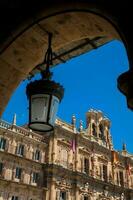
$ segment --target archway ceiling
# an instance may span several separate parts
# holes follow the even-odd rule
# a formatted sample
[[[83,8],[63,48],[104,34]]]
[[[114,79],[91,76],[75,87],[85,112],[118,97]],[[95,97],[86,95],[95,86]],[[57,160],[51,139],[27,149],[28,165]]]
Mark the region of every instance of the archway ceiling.
[[[0,113],[2,113],[3,109],[7,103],[12,93],[19,83],[31,74],[39,73],[39,70],[35,66],[42,62],[44,57],[44,54],[47,49],[47,31],[53,33],[53,37],[52,46],[54,54],[53,59],[53,64],[56,65],[62,62],[65,62],[73,57],[77,56],[84,53],[96,48],[114,39],[120,39],[118,34],[112,25],[103,18],[99,16],[92,13],[84,12],[68,12],[70,13],[59,14],[55,16],[50,17],[40,21],[28,29],[7,47],[5,51],[1,54],[0,59],[0,77]],[[10,37],[13,39],[13,36]]]

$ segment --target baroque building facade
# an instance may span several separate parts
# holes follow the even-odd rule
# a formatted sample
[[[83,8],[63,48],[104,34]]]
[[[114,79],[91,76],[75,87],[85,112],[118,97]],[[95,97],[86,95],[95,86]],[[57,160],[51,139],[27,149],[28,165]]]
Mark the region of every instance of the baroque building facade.
[[[113,147],[110,131],[110,121],[105,117],[101,111],[97,111],[90,109],[86,115],[86,128],[84,129],[81,120],[80,122],[80,126],[78,130],[76,128],[76,120],[74,115],[72,118],[72,123],[69,124],[59,119],[56,120],[56,124],[53,132],[41,134],[33,131],[25,127],[18,127],[15,122],[10,124],[2,120],[0,122],[0,200],[133,200],[133,155],[129,154],[124,144],[122,151],[116,151]]]

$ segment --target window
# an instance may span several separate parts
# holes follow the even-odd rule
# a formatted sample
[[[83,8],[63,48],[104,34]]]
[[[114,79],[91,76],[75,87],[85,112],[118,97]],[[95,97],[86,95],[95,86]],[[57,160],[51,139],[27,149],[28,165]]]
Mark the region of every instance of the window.
[[[6,139],[4,138],[0,138],[0,149],[5,150],[6,143]]]
[[[92,126],[92,132],[93,136],[97,137],[96,125],[93,123]]]
[[[89,174],[89,159],[85,158],[84,159],[84,172],[88,174]]]
[[[0,175],[2,175],[3,167],[3,163],[0,162]]]
[[[119,175],[117,171],[116,176],[116,181],[119,186]]]
[[[34,160],[39,161],[40,159],[40,152],[41,151],[37,150],[36,151],[34,154]]]
[[[87,196],[84,196],[84,200],[89,200]]]
[[[104,181],[108,182],[107,181],[107,165],[103,165],[103,177]]]
[[[61,190],[60,195],[60,199],[58,200],[66,200],[66,192],[62,192]]]
[[[19,145],[17,148],[17,154],[23,156],[24,154],[24,145],[20,144]]]
[[[12,196],[11,200],[18,200],[18,196]]]
[[[66,149],[62,149],[61,152],[61,164],[65,167],[67,167],[68,159],[68,153]]]
[[[33,172],[33,176],[32,181],[33,183],[37,183],[38,181],[39,174],[35,172]]]
[[[100,124],[99,127],[100,132],[99,137],[103,140],[105,140],[104,132],[104,128],[102,124]]]
[[[123,173],[121,170],[119,173],[120,181],[120,185],[123,186],[124,186],[124,182]]]
[[[20,179],[21,177],[22,169],[18,167],[17,166],[16,171],[15,178]]]

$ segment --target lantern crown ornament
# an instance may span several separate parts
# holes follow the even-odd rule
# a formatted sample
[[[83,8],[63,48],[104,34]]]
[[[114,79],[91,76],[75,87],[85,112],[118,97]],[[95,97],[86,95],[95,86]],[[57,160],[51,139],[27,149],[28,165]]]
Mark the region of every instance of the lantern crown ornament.
[[[44,132],[48,132],[53,130],[57,112],[59,103],[60,103],[64,95],[64,89],[60,84],[55,82],[51,80],[52,74],[49,69],[50,65],[52,65],[52,50],[51,45],[52,35],[53,34],[49,33],[48,42],[48,48],[45,55],[44,60],[40,65],[46,65],[46,66],[45,70],[41,70],[41,73],[42,79],[31,82],[27,85],[26,91],[27,97],[29,100],[29,128],[30,128],[36,131]]]

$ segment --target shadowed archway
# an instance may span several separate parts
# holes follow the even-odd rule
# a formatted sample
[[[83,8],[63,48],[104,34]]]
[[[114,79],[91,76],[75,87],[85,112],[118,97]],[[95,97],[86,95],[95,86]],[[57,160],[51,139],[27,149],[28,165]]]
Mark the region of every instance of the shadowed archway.
[[[111,18],[110,12],[108,13],[104,6],[99,6],[96,0],[93,5],[90,1],[82,3],[79,1],[78,3],[62,2],[62,3],[58,2],[53,2],[52,6],[48,3],[44,5],[40,8],[40,6],[35,9],[36,4],[33,1],[33,10],[29,11],[29,15],[25,15],[16,26],[12,27],[10,31],[7,36],[3,37],[3,41],[1,42],[0,49],[1,54],[0,57],[0,91],[1,89],[0,98],[0,113],[2,113],[11,95],[14,90],[22,80],[26,78],[30,75],[37,73],[40,70],[34,67],[39,63],[42,62],[44,53],[47,47],[47,32],[52,32],[53,34],[54,65],[55,65],[61,62],[65,62],[71,58],[74,57],[98,47],[114,39],[122,40],[126,45],[125,39],[119,26],[113,18]],[[112,7],[112,13],[114,12]],[[3,30],[3,36],[5,33]]]

